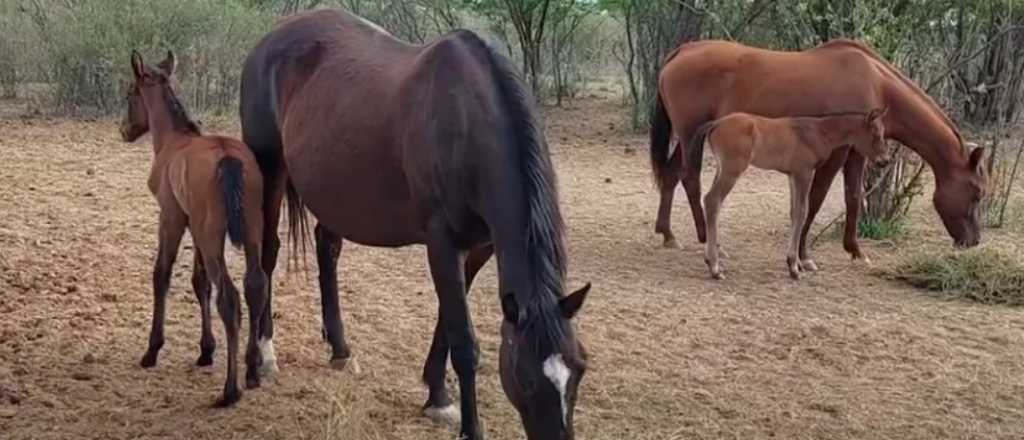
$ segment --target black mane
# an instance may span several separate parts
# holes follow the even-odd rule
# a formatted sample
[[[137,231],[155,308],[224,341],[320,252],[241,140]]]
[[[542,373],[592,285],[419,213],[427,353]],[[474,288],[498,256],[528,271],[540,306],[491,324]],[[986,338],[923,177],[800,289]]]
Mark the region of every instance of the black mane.
[[[498,88],[509,117],[510,131],[520,152],[529,210],[527,227],[526,254],[533,278],[531,292],[515,292],[517,302],[521,308],[522,318],[521,326],[528,337],[533,339],[537,354],[544,356],[556,352],[564,352],[565,359],[582,362],[574,347],[565,346],[566,335],[558,300],[562,298],[563,282],[566,272],[566,254],[564,242],[564,223],[559,208],[556,178],[540,123],[537,119],[533,95],[521,79],[517,69],[507,58],[496,52],[474,34],[472,40],[482,46],[489,59]]]
[[[165,82],[162,86],[162,95],[171,118],[174,129],[180,131],[190,134],[197,135],[201,135],[201,131],[199,126],[188,114],[174,92],[169,82]]]

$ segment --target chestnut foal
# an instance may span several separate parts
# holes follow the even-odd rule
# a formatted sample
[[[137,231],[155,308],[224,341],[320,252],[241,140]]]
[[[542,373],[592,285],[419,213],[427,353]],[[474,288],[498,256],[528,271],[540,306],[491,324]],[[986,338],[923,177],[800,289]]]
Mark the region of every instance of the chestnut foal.
[[[201,308],[202,324],[201,353],[196,363],[200,366],[211,366],[215,342],[210,325],[210,304],[211,282],[218,288],[217,308],[223,322],[228,343],[227,377],[222,396],[214,405],[226,408],[242,397],[237,382],[238,337],[241,311],[239,294],[230,277],[224,258],[225,234],[235,247],[244,246],[247,269],[244,280],[244,290],[251,317],[260,317],[267,302],[267,278],[261,266],[263,227],[262,201],[264,180],[253,155],[243,142],[226,137],[201,135],[198,125],[191,120],[180,103],[172,87],[175,59],[172,52],[154,68],[145,65],[141,56],[133,50],[131,64],[134,78],[127,95],[127,112],[120,128],[123,139],[131,143],[150,130],[155,152],[148,185],[160,208],[158,253],[153,274],[154,308],[148,349],[141,361],[141,367],[154,367],[163,344],[166,302],[173,266],[183,234],[189,228],[194,242],[194,270],[192,283]],[[272,368],[272,351],[256,344],[261,319],[250,319],[250,331],[246,356],[246,387],[253,388],[260,384],[261,350]]]
[[[844,113],[810,117],[769,118],[743,113],[734,113],[705,124],[698,129],[692,139],[689,152],[691,163],[701,163],[705,140],[710,145],[718,166],[713,184],[704,198],[708,231],[705,253],[705,261],[713,278],[722,280],[723,276],[719,261],[718,219],[722,203],[739,178],[750,165],[763,169],[778,171],[789,176],[790,192],[791,237],[786,259],[790,275],[794,279],[799,279],[801,270],[814,271],[818,269],[811,259],[800,260],[798,256],[801,232],[807,219],[809,192],[815,169],[839,149],[852,146],[856,152],[873,161],[884,161],[887,153],[882,118],[888,109],[875,109],[868,113]]]

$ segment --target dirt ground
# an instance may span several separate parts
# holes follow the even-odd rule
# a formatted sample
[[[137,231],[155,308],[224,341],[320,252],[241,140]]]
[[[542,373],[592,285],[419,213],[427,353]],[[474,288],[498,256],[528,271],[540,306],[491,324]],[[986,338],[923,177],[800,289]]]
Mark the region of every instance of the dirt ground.
[[[1018,439],[1024,437],[1024,317],[1019,309],[944,301],[871,275],[868,267],[852,264],[835,239],[823,240],[814,252],[823,271],[796,283],[787,278],[783,260],[788,218],[787,186],[783,176],[753,171],[740,181],[722,215],[728,280],[709,281],[681,191],[675,207],[674,225],[684,249],[664,250],[652,227],[658,197],[652,187],[643,136],[624,134],[619,100],[585,99],[548,114],[548,133],[559,175],[563,210],[569,226],[570,289],[590,280],[595,285],[578,321],[579,333],[592,355],[591,368],[582,384],[575,420],[579,439]],[[219,344],[213,371],[197,371],[191,365],[198,353],[198,306],[190,289],[191,248],[186,240],[173,281],[165,346],[157,368],[143,371],[137,363],[146,346],[151,307],[150,272],[155,250],[156,208],[145,187],[151,152],[147,138],[132,146],[119,141],[114,121],[88,121],[0,118],[0,439],[450,439],[456,432],[419,416],[426,393],[419,379],[437,309],[422,246],[390,251],[345,244],[340,288],[348,334],[362,370],[359,374],[328,369],[328,352],[320,337],[320,308],[312,262],[310,273],[280,271],[275,279],[276,343],[281,371],[275,382],[245,393],[237,408],[222,411],[209,408],[222,386],[224,353],[219,320],[214,323]],[[501,391],[496,369],[498,317],[494,264],[487,265],[474,287],[472,308],[483,351],[479,409],[489,439],[522,439],[518,418]],[[920,198],[909,238],[894,242],[864,242],[877,266],[901,252],[927,246],[944,249],[949,243],[926,197]],[[836,183],[819,224],[842,212],[840,186]],[[986,234],[987,242],[1020,242],[1019,234],[1004,232]],[[241,257],[231,254],[237,281]]]

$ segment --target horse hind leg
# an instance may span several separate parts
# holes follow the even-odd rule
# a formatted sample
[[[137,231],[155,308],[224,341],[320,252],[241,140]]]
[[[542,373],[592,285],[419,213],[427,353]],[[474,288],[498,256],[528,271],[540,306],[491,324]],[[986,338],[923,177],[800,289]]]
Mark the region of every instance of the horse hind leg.
[[[212,333],[211,314],[211,284],[205,268],[201,252],[197,246],[194,246],[194,258],[192,284],[194,293],[200,306],[201,320],[200,355],[196,362],[196,367],[207,367],[213,365],[213,355],[216,345],[216,341]]]
[[[322,312],[322,333],[332,350],[330,364],[333,369],[340,370],[349,370],[356,374],[360,372],[358,363],[352,354],[346,339],[339,296],[337,268],[343,244],[342,238],[318,223],[314,229],[314,234],[319,274],[318,278],[321,296]]]
[[[247,345],[246,360],[246,388],[255,388],[260,386],[260,378],[263,372],[262,365],[265,359],[262,354],[264,348],[267,348],[270,362],[274,362],[272,347],[260,346],[257,342],[260,336],[261,317],[267,301],[267,293],[268,279],[262,267],[261,256],[261,237],[253,234],[254,238],[249,239],[245,245],[246,263],[246,274],[243,282],[244,294],[250,317],[249,322],[250,326]]]
[[[164,343],[164,331],[166,315],[166,305],[173,267],[178,252],[178,248],[186,227],[187,218],[180,210],[173,208],[166,208],[161,211],[159,229],[159,238],[158,253],[153,272],[153,313],[148,347],[139,364],[144,368],[150,368],[156,365],[159,353]]]
[[[731,164],[728,158],[719,158],[719,165],[712,185],[704,199],[706,221],[707,227],[707,239],[705,245],[705,260],[712,278],[717,279],[724,279],[724,275],[719,262],[721,249],[719,238],[719,215],[725,199],[736,183],[746,166],[739,163]]]
[[[202,251],[207,272],[211,280],[218,290],[217,301],[217,309],[225,328],[225,333],[227,341],[227,373],[222,395],[215,403],[214,407],[227,407],[232,405],[240,399],[242,393],[238,386],[237,364],[239,343],[240,301],[240,295],[230,278],[223,255],[223,233],[206,235],[219,238],[219,240],[207,241]]]

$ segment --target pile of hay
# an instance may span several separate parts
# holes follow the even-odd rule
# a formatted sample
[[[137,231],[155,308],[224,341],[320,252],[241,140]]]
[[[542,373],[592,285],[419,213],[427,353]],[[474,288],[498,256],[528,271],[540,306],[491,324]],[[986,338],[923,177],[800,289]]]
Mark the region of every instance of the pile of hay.
[[[968,299],[988,304],[1024,305],[1024,266],[1015,258],[1000,250],[986,247],[966,251],[924,252],[911,255],[883,268],[879,269],[879,273],[886,278],[903,281],[913,286],[931,291],[944,298],[957,299]]]

